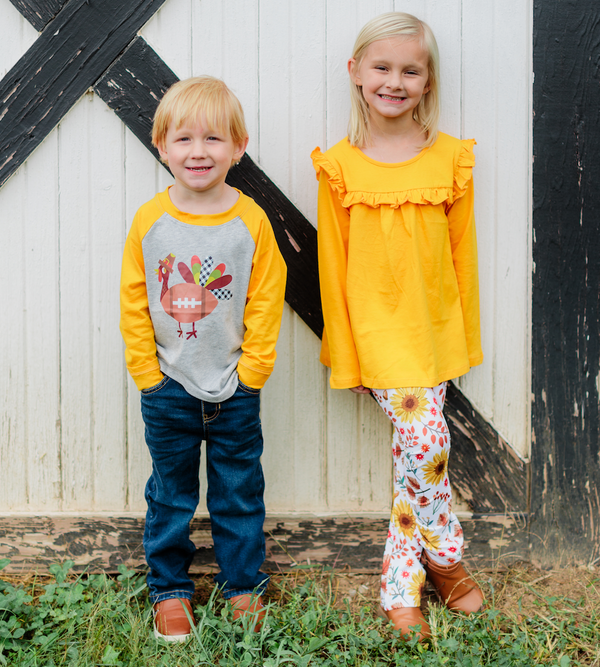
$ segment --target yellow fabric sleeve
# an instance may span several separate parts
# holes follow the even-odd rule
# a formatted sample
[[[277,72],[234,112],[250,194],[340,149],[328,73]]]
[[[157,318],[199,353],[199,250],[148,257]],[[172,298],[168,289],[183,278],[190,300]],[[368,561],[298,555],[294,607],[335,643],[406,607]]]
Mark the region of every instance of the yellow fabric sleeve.
[[[464,186],[464,192],[449,208],[447,213],[453,263],[457,279],[464,321],[464,326],[470,366],[479,365],[483,360],[480,333],[479,284],[478,265],[478,258],[474,208],[474,188],[472,175],[470,175]]]
[[[152,221],[144,221],[144,216],[138,211],[134,219],[125,244],[122,264],[120,297],[121,311],[120,329],[125,343],[125,356],[127,368],[139,390],[150,388],[160,382],[163,377],[158,361],[153,327],[149,311],[142,244],[143,236]]]
[[[321,362],[332,368],[330,383],[332,388],[351,388],[361,384],[361,371],[353,336],[347,304],[346,283],[348,256],[349,212],[342,205],[338,192],[333,189],[327,172],[323,168],[319,174],[318,209],[318,253],[320,285],[325,327],[321,352]]]
[[[248,289],[244,320],[246,329],[242,346],[242,352],[237,369],[240,381],[247,386],[258,389],[262,388],[273,370],[276,357],[275,347],[279,333],[284,303],[287,268],[279,250],[270,222],[259,207],[253,207],[254,211],[259,210],[261,215],[248,220],[242,216],[256,244]]]

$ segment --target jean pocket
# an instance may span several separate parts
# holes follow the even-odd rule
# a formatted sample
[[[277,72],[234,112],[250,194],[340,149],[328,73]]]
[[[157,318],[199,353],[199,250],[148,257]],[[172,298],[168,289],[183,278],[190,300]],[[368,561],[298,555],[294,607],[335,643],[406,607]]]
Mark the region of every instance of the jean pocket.
[[[169,382],[170,378],[165,375],[160,382],[155,385],[151,387],[147,388],[141,390],[141,394],[146,395],[155,393],[159,391]]]
[[[248,394],[254,395],[258,395],[259,394],[261,390],[259,389],[253,388],[246,385],[239,380],[238,381],[238,385],[240,389],[244,392]]]

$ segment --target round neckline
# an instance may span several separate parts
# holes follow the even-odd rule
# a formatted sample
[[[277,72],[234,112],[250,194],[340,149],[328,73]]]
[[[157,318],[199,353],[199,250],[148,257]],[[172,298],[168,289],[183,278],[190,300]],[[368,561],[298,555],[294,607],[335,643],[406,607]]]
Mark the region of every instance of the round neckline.
[[[219,213],[209,214],[195,214],[180,210],[172,201],[169,194],[169,189],[173,186],[169,186],[163,192],[159,193],[163,210],[174,218],[184,222],[201,223],[205,220],[210,220],[211,226],[226,222],[238,216],[244,207],[245,200],[245,196],[238,188],[234,188],[239,194],[238,198],[232,207],[225,211]],[[235,210],[240,208],[240,211]]]
[[[374,165],[381,167],[395,168],[409,165],[420,159],[428,152],[431,147],[423,148],[417,155],[410,159],[405,161],[393,163],[383,162],[374,159],[366,155],[360,148],[351,145],[348,140],[348,145],[364,160]]]

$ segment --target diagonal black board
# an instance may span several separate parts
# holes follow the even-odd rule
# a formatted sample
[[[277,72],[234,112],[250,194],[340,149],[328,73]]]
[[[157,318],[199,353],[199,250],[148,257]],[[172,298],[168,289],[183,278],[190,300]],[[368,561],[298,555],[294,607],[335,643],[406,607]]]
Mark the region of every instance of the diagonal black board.
[[[0,187],[91,85],[142,142],[157,157],[149,138],[152,116],[162,94],[177,78],[154,51],[135,33],[165,0],[135,0],[125,3],[114,0],[10,0],[36,28],[43,20],[48,21],[39,39],[0,83],[0,118],[4,114],[18,124],[9,128],[3,119],[0,131]],[[453,484],[469,496],[467,500],[474,511],[484,512],[526,511],[527,467],[515,457],[499,435],[477,412],[456,387],[450,387],[446,405],[455,453],[451,474]],[[241,164],[230,172],[228,181],[255,199],[268,213],[288,269],[287,302],[319,337],[323,328],[318,282],[316,231],[310,223],[249,157],[245,156]],[[64,7],[52,18],[59,5]],[[58,47],[57,58],[52,52]],[[502,482],[490,483],[494,478]]]
[[[54,18],[48,23],[32,46],[0,82],[0,186],[8,179],[65,115],[73,105],[119,55],[153,14],[158,10],[165,0],[69,0]]]

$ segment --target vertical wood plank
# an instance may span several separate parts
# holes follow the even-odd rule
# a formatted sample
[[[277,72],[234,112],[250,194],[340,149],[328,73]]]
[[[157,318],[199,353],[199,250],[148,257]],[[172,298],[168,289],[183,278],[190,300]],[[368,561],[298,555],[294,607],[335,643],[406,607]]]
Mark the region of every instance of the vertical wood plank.
[[[23,192],[25,196],[24,227],[25,256],[23,281],[25,322],[22,334],[25,344],[25,357],[27,365],[24,412],[21,417],[26,420],[27,448],[28,501],[30,507],[43,511],[51,511],[61,500],[59,392],[60,379],[59,356],[59,294],[58,271],[59,262],[58,235],[58,206],[59,188],[58,175],[54,167],[58,157],[57,134],[55,130],[31,157],[24,172]]]
[[[495,157],[497,164],[496,186],[498,194],[495,243],[496,265],[493,279],[495,292],[494,346],[494,426],[523,458],[530,456],[531,365],[530,353],[531,329],[531,274],[530,265],[531,243],[531,122],[532,46],[531,1],[494,4],[494,19],[495,43],[503,45],[501,50],[495,49],[494,79],[496,88],[501,92],[498,101]],[[505,107],[506,91],[510,91],[512,113],[506,113]]]
[[[91,312],[92,380],[93,419],[92,432],[94,468],[94,509],[105,511],[122,509],[126,504],[127,460],[125,429],[125,417],[124,370],[122,360],[122,344],[119,329],[119,289],[122,252],[122,231],[124,223],[124,129],[120,120],[98,97],[94,95],[87,131],[92,138],[88,157],[90,182],[88,193],[90,243],[89,262]],[[68,124],[63,129],[68,132]]]
[[[63,509],[67,511],[89,511],[94,509],[94,497],[93,386],[92,301],[90,297],[92,240],[88,193],[90,188],[90,159],[92,138],[89,133],[93,102],[93,93],[87,93],[64,118],[59,127],[60,199],[59,211],[60,219],[59,244],[61,256],[59,281],[61,297],[60,318],[62,457],[63,487]]]
[[[6,510],[19,510],[28,508],[29,493],[27,469],[28,457],[26,388],[28,371],[25,340],[26,312],[23,302],[23,287],[26,279],[27,251],[25,240],[26,221],[24,193],[27,181],[25,163],[0,191],[0,208],[11,224],[0,224],[0,247],[13,250],[10,270],[11,280],[16,289],[0,289],[0,308],[10,318],[11,326],[8,335],[4,335],[0,358],[0,507]]]
[[[496,239],[497,197],[496,185],[497,165],[495,158],[497,122],[497,90],[494,77],[489,74],[494,71],[494,17],[488,6],[474,0],[463,0],[463,99],[462,134],[466,137],[474,137],[479,142],[475,149],[477,162],[475,176],[476,199],[475,208],[478,237],[480,288],[481,330],[484,359],[483,364],[473,369],[460,382],[461,388],[486,418],[492,419],[494,414],[494,359],[495,333],[494,326],[496,302],[494,284],[496,265],[495,243]]]

